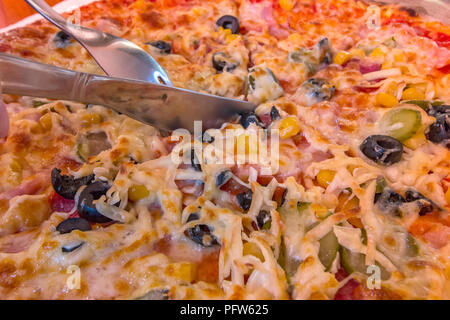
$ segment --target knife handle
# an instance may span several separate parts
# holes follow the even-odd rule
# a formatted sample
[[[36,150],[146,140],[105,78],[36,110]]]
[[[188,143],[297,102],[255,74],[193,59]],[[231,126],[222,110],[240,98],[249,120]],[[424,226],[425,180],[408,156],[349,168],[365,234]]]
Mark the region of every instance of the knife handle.
[[[96,77],[90,74],[76,72],[69,70],[36,62],[16,57],[8,54],[0,53],[0,79],[3,92],[11,94],[65,100],[84,101],[88,84]]]

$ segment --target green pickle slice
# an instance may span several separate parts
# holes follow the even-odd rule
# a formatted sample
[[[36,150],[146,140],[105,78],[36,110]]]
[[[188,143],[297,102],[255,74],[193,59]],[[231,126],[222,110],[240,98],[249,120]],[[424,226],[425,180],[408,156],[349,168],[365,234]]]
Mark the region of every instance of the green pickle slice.
[[[418,130],[421,126],[422,122],[422,118],[419,111],[411,108],[405,108],[401,107],[392,109],[386,113],[383,117],[381,121],[382,127],[386,134],[400,141],[403,141],[413,136]]]

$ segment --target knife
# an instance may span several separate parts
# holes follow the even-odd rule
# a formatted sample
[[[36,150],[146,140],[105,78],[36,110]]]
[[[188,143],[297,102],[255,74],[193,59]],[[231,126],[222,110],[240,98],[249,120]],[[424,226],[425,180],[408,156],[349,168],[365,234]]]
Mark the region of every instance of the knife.
[[[179,88],[141,81],[102,76],[74,71],[40,63],[6,54],[0,52],[0,81],[4,93],[62,100],[68,100],[97,105],[101,105],[127,115],[132,118],[163,130],[172,130],[183,128],[193,132],[194,128],[194,121],[201,121],[203,130],[220,127],[224,122],[231,121],[237,118],[240,113],[254,110],[255,105],[245,101],[206,94]]]

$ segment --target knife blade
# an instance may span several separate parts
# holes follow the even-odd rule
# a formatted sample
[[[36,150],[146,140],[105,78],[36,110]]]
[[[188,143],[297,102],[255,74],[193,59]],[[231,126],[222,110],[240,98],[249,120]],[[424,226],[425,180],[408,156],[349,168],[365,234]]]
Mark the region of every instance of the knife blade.
[[[225,122],[235,120],[239,113],[253,110],[255,106],[249,102],[228,98],[142,81],[108,77],[74,71],[44,64],[2,53],[0,57],[0,69],[1,85],[4,93],[62,100],[70,100],[90,104],[101,105],[127,115],[137,120],[164,130],[172,130],[183,128],[193,132],[194,126],[194,121],[202,121],[202,129],[216,128]]]

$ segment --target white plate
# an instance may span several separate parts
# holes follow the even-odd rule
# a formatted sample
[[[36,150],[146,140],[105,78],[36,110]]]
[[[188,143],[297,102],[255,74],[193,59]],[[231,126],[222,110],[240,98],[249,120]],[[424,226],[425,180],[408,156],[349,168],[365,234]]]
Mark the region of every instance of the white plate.
[[[416,9],[419,14],[428,15],[447,24],[450,24],[450,0],[373,0],[369,0],[365,2],[371,2],[376,4],[393,3],[402,5]],[[54,6],[53,8],[60,13],[70,11],[85,5],[99,0],[66,0]],[[1,33],[20,27],[22,27],[43,18],[39,14],[35,14],[16,23],[1,29],[0,32]]]
[[[71,11],[77,8],[90,3],[94,2],[99,0],[65,0],[52,7],[58,12],[61,13]],[[40,19],[43,19],[42,16],[36,13],[35,14],[15,23],[4,28],[0,29],[0,33],[3,33],[13,29],[25,26],[34,22]]]

